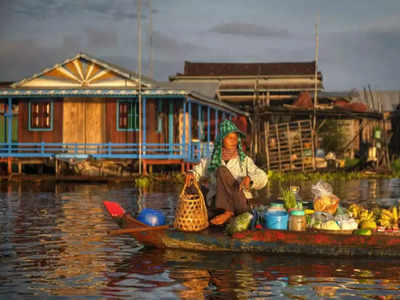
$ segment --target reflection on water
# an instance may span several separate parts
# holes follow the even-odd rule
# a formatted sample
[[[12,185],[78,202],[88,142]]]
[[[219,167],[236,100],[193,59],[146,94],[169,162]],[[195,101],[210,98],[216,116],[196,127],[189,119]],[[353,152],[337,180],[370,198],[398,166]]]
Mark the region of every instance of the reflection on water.
[[[249,254],[207,253],[198,253],[176,250],[163,250],[154,249],[137,253],[127,260],[121,262],[114,272],[119,276],[113,276],[111,272],[109,286],[112,290],[122,290],[127,287],[139,289],[139,294],[144,297],[149,296],[155,288],[162,290],[166,298],[174,296],[180,299],[203,299],[207,298],[218,299],[243,299],[269,297],[307,298],[319,296],[333,297],[356,296],[380,296],[384,295],[400,297],[400,260],[364,259],[337,259],[284,256],[269,256]],[[107,295],[112,295],[111,291],[107,291]]]
[[[144,249],[128,236],[108,236],[107,231],[117,228],[103,208],[102,201],[107,200],[117,201],[129,211],[137,212],[141,207],[149,207],[163,210],[171,223],[180,186],[156,187],[149,191],[138,192],[129,184],[49,184],[35,182],[21,184],[0,184],[0,298],[36,298],[64,296],[68,299],[105,299],[237,299],[274,298],[363,297],[387,299],[400,297],[400,260],[382,259],[317,258],[294,256],[276,256],[222,253],[207,253],[170,250]],[[357,202],[371,205],[376,202],[397,201],[400,197],[400,180],[363,180],[346,182],[340,181],[333,183],[335,192],[344,203]],[[302,199],[311,199],[311,183],[301,184]]]

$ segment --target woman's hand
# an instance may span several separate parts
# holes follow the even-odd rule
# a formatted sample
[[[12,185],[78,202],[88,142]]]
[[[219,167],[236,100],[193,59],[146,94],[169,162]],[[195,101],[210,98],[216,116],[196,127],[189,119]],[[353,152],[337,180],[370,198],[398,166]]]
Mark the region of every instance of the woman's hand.
[[[251,180],[249,176],[245,176],[241,182],[240,185],[240,190],[244,190],[242,189],[249,190],[250,188],[250,186]]]
[[[195,177],[194,173],[190,172],[188,172],[187,174],[186,172],[185,184],[188,186],[190,186],[195,179]]]

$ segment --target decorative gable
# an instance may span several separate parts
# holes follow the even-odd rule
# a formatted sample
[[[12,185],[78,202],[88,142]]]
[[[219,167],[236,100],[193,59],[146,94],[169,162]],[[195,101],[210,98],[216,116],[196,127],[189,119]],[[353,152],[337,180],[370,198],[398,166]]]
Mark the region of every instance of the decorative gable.
[[[133,88],[137,87],[138,77],[135,73],[129,72],[84,54],[78,54],[77,56],[42,72],[16,83],[11,87],[18,88],[77,88],[81,87],[90,88],[121,88],[126,87]],[[151,85],[148,79],[142,79],[142,87],[150,87]]]

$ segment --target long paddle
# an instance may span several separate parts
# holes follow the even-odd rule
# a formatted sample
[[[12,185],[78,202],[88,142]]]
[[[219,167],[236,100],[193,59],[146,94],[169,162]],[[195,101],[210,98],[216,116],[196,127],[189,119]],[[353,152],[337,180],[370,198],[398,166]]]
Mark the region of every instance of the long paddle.
[[[152,231],[168,229],[169,227],[169,225],[163,225],[161,226],[150,226],[146,227],[128,228],[115,230],[109,231],[109,234],[112,235],[117,235],[133,233],[138,232]]]

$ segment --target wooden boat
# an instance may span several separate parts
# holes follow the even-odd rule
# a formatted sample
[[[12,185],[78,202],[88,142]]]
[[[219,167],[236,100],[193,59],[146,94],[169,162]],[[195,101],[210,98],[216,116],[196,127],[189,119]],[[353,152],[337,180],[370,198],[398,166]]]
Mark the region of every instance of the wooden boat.
[[[152,227],[142,223],[134,218],[121,207],[118,203],[105,201],[104,204],[110,214],[122,229],[111,232],[115,234],[129,234],[144,245],[153,247],[205,251],[253,252],[258,253],[277,253],[332,256],[377,256],[400,257],[400,235],[375,234],[368,236],[363,236],[351,234],[340,234],[308,231],[304,232],[297,232],[282,230],[271,230],[267,229],[257,230],[252,230],[236,233],[232,236],[226,235],[219,227],[211,227],[200,232],[186,232],[178,231],[168,226],[158,226]]]

